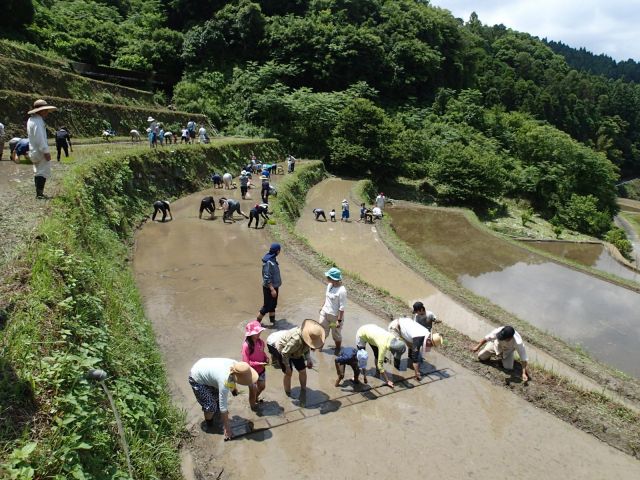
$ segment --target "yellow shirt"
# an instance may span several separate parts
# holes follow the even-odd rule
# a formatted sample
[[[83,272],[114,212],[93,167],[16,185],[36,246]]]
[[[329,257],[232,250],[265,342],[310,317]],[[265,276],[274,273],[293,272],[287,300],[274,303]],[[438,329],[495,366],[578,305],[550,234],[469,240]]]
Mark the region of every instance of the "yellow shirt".
[[[391,342],[394,337],[393,334],[377,325],[371,324],[362,325],[357,331],[356,336],[356,342],[359,347],[364,347],[367,343],[378,348],[378,357],[376,367],[379,371],[384,371],[384,359],[390,347]]]

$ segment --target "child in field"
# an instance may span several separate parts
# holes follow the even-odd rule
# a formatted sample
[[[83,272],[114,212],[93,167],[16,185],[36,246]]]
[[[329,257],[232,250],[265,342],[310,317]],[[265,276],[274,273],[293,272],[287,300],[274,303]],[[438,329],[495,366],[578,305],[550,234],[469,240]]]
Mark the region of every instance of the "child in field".
[[[350,366],[354,373],[353,384],[359,384],[359,373],[362,372],[363,378],[363,382],[367,385],[366,369],[368,358],[368,352],[364,349],[358,349],[351,347],[343,347],[339,355],[336,357],[335,362],[336,370],[338,377],[335,383],[336,387],[340,386],[345,374],[346,366]]]
[[[332,209],[330,212],[330,220],[333,222],[337,221],[336,220],[336,214],[335,209]]]

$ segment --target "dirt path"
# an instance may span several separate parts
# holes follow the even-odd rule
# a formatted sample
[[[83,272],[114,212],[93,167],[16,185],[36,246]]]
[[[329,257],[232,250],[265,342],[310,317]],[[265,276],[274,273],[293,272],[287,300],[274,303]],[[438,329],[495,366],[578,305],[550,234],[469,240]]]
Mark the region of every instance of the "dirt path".
[[[285,478],[406,478],[427,467],[431,478],[502,478],[504,470],[523,478],[637,478],[640,474],[640,463],[473,374],[438,354],[427,355],[431,368],[446,369],[450,377],[426,385],[381,396],[372,392],[332,401],[349,393],[352,387],[334,388],[333,356],[328,352],[315,354],[318,370],[310,372],[306,407],[300,408],[299,389],[294,378],[293,400],[282,392],[281,373],[268,368],[265,417],[259,418],[248,409],[246,389],[229,403],[231,415],[254,421],[257,426],[291,422],[225,443],[220,434],[207,434],[200,429],[202,415],[186,380],[190,367],[201,356],[239,357],[244,324],[254,317],[261,303],[260,258],[270,242],[265,231],[246,228],[246,221],[224,226],[219,216],[215,221],[198,220],[197,209],[204,192],[179,200],[172,205],[176,220],[164,224],[151,222],[143,227],[137,237],[134,267],[147,314],[152,321],[167,366],[172,393],[177,404],[186,410],[188,423],[193,436],[185,460],[186,474],[193,478]],[[324,286],[288,259],[285,245],[280,259],[283,281],[277,319],[280,328],[316,317],[324,295]],[[385,326],[386,322],[351,302],[346,313],[345,345],[352,345],[358,325],[372,322]],[[507,452],[514,464],[510,467],[497,465]],[[378,386],[380,382],[371,377],[371,385]]]
[[[350,198],[352,188],[355,182],[334,178],[330,178],[313,187],[308,194],[305,212],[317,207],[324,207],[327,211],[334,207],[338,212],[343,198],[349,198],[352,221],[347,224],[338,221],[334,223],[316,222],[312,214],[303,215],[297,223],[297,230],[305,236],[316,250],[328,256],[345,268],[358,274],[363,280],[385,289],[393,295],[403,299],[409,305],[419,300],[451,326],[470,337],[480,339],[495,326],[447,296],[396,258],[382,242],[374,225],[357,223],[359,207],[354,200]],[[583,387],[599,392],[603,389],[595,382],[540,350],[527,345],[530,360],[571,379]],[[375,261],[362,262],[362,259],[375,259]]]

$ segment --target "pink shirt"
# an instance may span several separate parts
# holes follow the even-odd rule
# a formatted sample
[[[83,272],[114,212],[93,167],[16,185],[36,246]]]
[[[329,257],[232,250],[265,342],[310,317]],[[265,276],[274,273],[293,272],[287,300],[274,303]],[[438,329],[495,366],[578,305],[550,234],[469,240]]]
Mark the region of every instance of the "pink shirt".
[[[265,345],[263,340],[257,339],[254,345],[253,353],[250,354],[249,346],[247,342],[243,342],[242,347],[242,360],[247,363],[252,367],[260,374],[265,371],[265,366],[258,363],[259,362],[267,362],[267,357],[264,351]]]

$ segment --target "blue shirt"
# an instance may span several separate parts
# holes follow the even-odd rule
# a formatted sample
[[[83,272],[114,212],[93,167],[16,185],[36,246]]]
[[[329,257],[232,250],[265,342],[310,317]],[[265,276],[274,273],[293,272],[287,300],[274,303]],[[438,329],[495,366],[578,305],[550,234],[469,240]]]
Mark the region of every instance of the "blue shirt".
[[[24,155],[28,152],[30,147],[28,139],[21,139],[16,145],[15,150],[18,156],[19,155]]]
[[[352,347],[341,347],[340,354],[336,357],[335,362],[342,364],[350,363],[356,361],[357,349]]]

